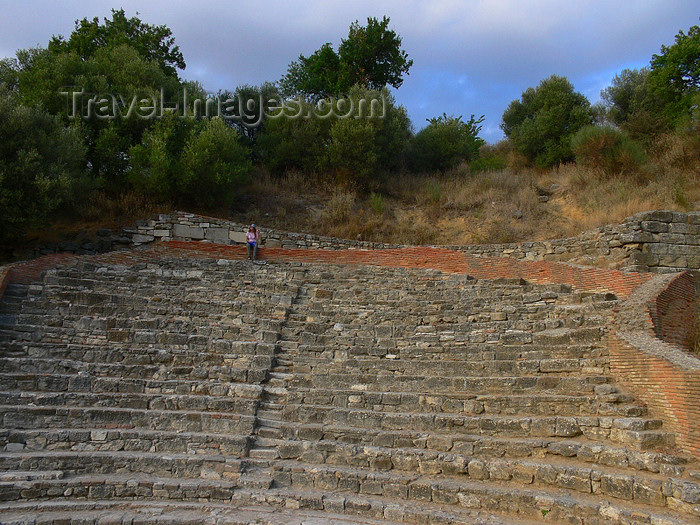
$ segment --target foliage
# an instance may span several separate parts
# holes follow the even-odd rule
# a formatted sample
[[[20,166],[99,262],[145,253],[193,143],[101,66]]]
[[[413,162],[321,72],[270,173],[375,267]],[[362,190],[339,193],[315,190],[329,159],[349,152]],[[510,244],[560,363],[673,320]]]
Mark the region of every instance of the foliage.
[[[70,194],[72,183],[77,180],[84,166],[84,148],[76,130],[63,127],[59,121],[42,110],[19,105],[13,95],[3,91],[0,95],[0,225],[0,244],[4,246],[20,237],[28,227],[41,225],[51,211],[55,210]]]
[[[308,173],[321,169],[329,171],[337,178],[350,182],[364,183],[379,172],[398,170],[403,164],[411,134],[410,121],[404,108],[397,105],[388,90],[375,91],[355,86],[350,91],[346,98],[332,101],[332,106],[314,104],[303,99],[288,101],[285,109],[274,113],[266,122],[257,144],[258,155],[272,171],[279,174],[289,170],[299,170]]]
[[[448,170],[461,162],[475,159],[478,155],[479,149],[485,142],[477,136],[481,129],[484,116],[476,119],[473,114],[467,122],[463,122],[461,116],[455,117],[444,114],[439,117],[428,119],[429,125],[416,134],[413,141],[411,155],[411,166],[418,171]]]
[[[682,30],[676,35],[674,44],[670,46],[662,45],[660,54],[652,56],[650,65],[651,69],[649,81],[653,89],[669,103],[670,116],[675,120],[689,112],[694,94],[700,92],[700,26],[691,26],[687,34]]]
[[[135,49],[142,58],[149,62],[153,61],[168,76],[177,78],[176,68],[184,70],[186,66],[183,56],[175,42],[171,31],[166,25],[154,26],[143,22],[137,17],[127,18],[123,9],[117,10],[112,9],[112,20],[104,18],[104,23],[100,24],[98,16],[89,21],[86,17],[80,21],[76,20],[74,30],[67,41],[61,36],[54,36],[49,44],[49,50],[57,54],[74,53],[83,60],[87,60],[95,55],[99,49],[112,48],[127,45]]]
[[[501,127],[506,135],[513,143],[516,149],[540,167],[548,167],[574,158],[570,146],[571,138],[580,128],[593,122],[593,115],[589,102],[584,95],[574,91],[572,84],[564,77],[554,75],[542,81],[536,88],[529,88],[522,93],[521,100],[513,100],[503,114]]]
[[[576,162],[584,166],[598,170],[603,176],[628,175],[637,173],[645,161],[645,157],[642,147],[622,131],[608,126],[584,126],[572,138],[572,149],[576,158]]]
[[[370,207],[374,213],[381,215],[386,211],[386,203],[382,195],[374,192],[371,192],[369,196],[368,201]]]
[[[361,26],[357,20],[351,24],[347,38],[342,40],[337,53],[328,42],[308,57],[300,55],[298,60],[289,64],[287,72],[280,82],[282,92],[288,96],[303,96],[312,101],[318,100],[347,93],[354,85],[373,90],[380,90],[388,85],[397,88],[403,83],[403,75],[407,74],[413,63],[405,51],[400,48],[402,40],[393,30],[388,29],[390,19],[384,16],[380,22],[377,18],[369,17],[366,26]]]
[[[324,151],[332,123],[330,119],[311,117],[314,113],[314,105],[300,98],[299,100],[288,102],[286,110],[273,113],[273,117],[267,120],[263,131],[257,139],[255,150],[264,165],[274,173],[279,175],[289,171],[300,171],[306,173],[314,172],[317,168]],[[311,118],[304,118],[307,114]]]
[[[657,136],[667,130],[671,124],[666,114],[666,104],[651,87],[649,80],[650,69],[644,68],[640,70],[632,70],[626,69],[614,77],[610,86],[601,91],[601,98],[605,106],[605,112],[606,120],[628,132],[634,139],[649,143]]]
[[[373,17],[368,17],[366,26],[360,26],[357,20],[350,27],[348,37],[342,41],[339,47],[340,73],[340,87],[347,89],[351,86],[358,85],[374,90],[379,90],[388,85],[397,88],[403,84],[403,75],[407,74],[413,62],[408,56],[406,52],[400,49],[402,39],[392,30],[388,29],[390,19],[386,16],[380,21]]]
[[[226,122],[238,132],[244,145],[250,147],[256,161],[261,160],[257,153],[257,142],[264,130],[268,120],[268,116],[278,108],[283,99],[276,83],[266,82],[259,86],[243,85],[238,87],[234,93],[226,92],[220,93],[219,98],[225,103],[221,116],[226,119]]]
[[[161,120],[150,130],[145,133],[141,143],[130,148],[131,168],[128,177],[130,184],[141,194],[147,195],[161,202],[166,201],[174,202],[178,200],[177,185],[178,176],[182,171],[181,155],[191,135],[194,131],[194,121],[190,119],[183,119],[171,114],[166,116]]]
[[[183,202],[197,206],[212,206],[229,204],[234,196],[249,182],[249,177],[252,167],[248,151],[240,144],[236,133],[219,118],[204,120],[200,133],[191,135],[184,148],[181,159],[182,167],[177,183],[178,190],[182,196]]]
[[[352,102],[352,113],[348,112],[343,117],[334,119],[331,128],[320,167],[334,173],[336,178],[365,185],[382,172],[395,170],[402,165],[408,146],[411,133],[410,122],[404,108],[396,105],[394,99],[386,88],[380,91],[369,90],[355,85],[351,90],[347,98]]]
[[[13,67],[19,100],[26,105],[39,105],[54,115],[61,115],[66,124],[81,121],[81,129],[88,147],[87,156],[89,169],[93,177],[115,191],[122,187],[128,166],[128,149],[140,142],[142,133],[153,124],[153,120],[139,117],[140,107],[157,106],[161,96],[170,99],[179,91],[180,84],[174,67],[184,68],[184,61],[167,27],[146,25],[136,17],[127,19],[123,11],[114,10],[112,20],[106,19],[102,25],[98,20],[76,22],[76,28],[67,41],[60,37],[52,38],[47,49],[38,48],[18,51],[16,59],[6,64]],[[74,92],[84,94],[73,97]],[[7,70],[3,76],[11,76]]]
[[[330,43],[326,43],[308,57],[300,55],[298,60],[291,63],[286,74],[279,83],[283,92],[289,96],[302,95],[311,100],[318,100],[331,97],[343,91],[339,83],[340,59]]]

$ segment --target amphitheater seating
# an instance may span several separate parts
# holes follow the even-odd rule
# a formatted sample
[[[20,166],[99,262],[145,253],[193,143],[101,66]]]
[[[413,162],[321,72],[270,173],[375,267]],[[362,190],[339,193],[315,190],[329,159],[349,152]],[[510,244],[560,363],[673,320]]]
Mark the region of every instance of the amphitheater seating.
[[[331,523],[696,523],[700,521],[700,469],[696,460],[675,450],[672,434],[610,376],[605,338],[617,299],[613,294],[584,292],[565,285],[534,285],[519,279],[481,280],[427,270],[273,262],[263,267],[239,261],[162,257],[144,263],[114,264],[107,258],[87,258],[48,272],[34,285],[9,285],[0,306],[0,523],[169,523],[283,523],[301,515]]]

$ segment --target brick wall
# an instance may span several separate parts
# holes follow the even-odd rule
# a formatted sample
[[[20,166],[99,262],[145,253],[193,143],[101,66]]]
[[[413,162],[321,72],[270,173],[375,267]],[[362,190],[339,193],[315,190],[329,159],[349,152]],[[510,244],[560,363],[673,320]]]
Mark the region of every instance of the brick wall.
[[[690,350],[695,340],[695,332],[696,328],[695,317],[697,309],[695,277],[689,272],[685,272],[672,279],[664,289],[657,295],[649,306],[650,315],[656,336],[666,342],[679,345]]]
[[[665,427],[676,434],[676,445],[700,458],[700,360],[683,350],[679,344],[687,344],[689,333],[695,325],[696,299],[694,277],[687,272],[679,275],[656,276],[636,289],[617,311],[614,330],[609,334],[610,364],[612,373],[638,396],[664,423]]]

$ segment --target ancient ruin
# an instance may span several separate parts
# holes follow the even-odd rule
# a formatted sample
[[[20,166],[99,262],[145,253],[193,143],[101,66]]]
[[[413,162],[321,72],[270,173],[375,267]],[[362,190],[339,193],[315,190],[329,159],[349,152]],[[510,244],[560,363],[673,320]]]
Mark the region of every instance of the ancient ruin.
[[[245,248],[236,244],[238,225],[187,214],[158,217],[114,236],[125,249],[98,254],[58,253],[0,269],[0,524],[164,523],[258,524],[387,523],[438,524],[464,523],[673,524],[700,523],[700,361],[688,348],[696,336],[696,284],[691,271],[700,268],[700,213],[650,212],[572,240],[474,247],[399,247],[273,232],[261,252],[265,265],[245,261]]]

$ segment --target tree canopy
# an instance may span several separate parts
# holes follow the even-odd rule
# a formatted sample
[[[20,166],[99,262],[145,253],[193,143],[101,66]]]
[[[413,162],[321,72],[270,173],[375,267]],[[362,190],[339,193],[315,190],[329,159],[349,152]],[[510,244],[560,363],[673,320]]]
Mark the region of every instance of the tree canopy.
[[[668,102],[671,118],[676,119],[688,113],[693,103],[694,99],[700,91],[700,26],[691,26],[687,34],[682,30],[676,35],[674,44],[670,46],[662,45],[660,54],[652,57],[650,67],[649,81],[653,90]]]
[[[573,159],[570,143],[573,135],[584,126],[593,122],[593,115],[589,101],[583,94],[574,91],[573,85],[564,77],[554,75],[541,81],[537,88],[529,88],[522,94],[521,99],[512,101],[503,115],[501,127],[506,135],[513,143],[517,150],[541,167],[547,167]]]
[[[135,49],[144,60],[155,61],[166,75],[177,77],[177,69],[184,70],[186,66],[184,58],[177,45],[175,45],[171,30],[165,25],[151,25],[143,22],[137,17],[127,18],[124,9],[116,10],[112,9],[112,19],[104,18],[104,23],[100,24],[98,16],[90,20],[86,18],[75,22],[75,28],[67,41],[61,36],[54,36],[49,43],[49,51],[61,53],[74,52],[83,60],[93,57],[98,50],[104,48],[111,48],[126,44]]]
[[[384,16],[381,21],[373,17],[368,17],[366,26],[361,26],[357,20],[351,24],[347,38],[342,40],[337,53],[328,42],[308,57],[300,55],[298,60],[291,63],[286,74],[280,82],[281,90],[288,96],[302,95],[313,100],[346,94],[354,84],[367,89],[380,90],[388,85],[397,88],[403,83],[403,76],[407,74],[414,61],[401,48],[402,39],[389,26],[390,18]]]

